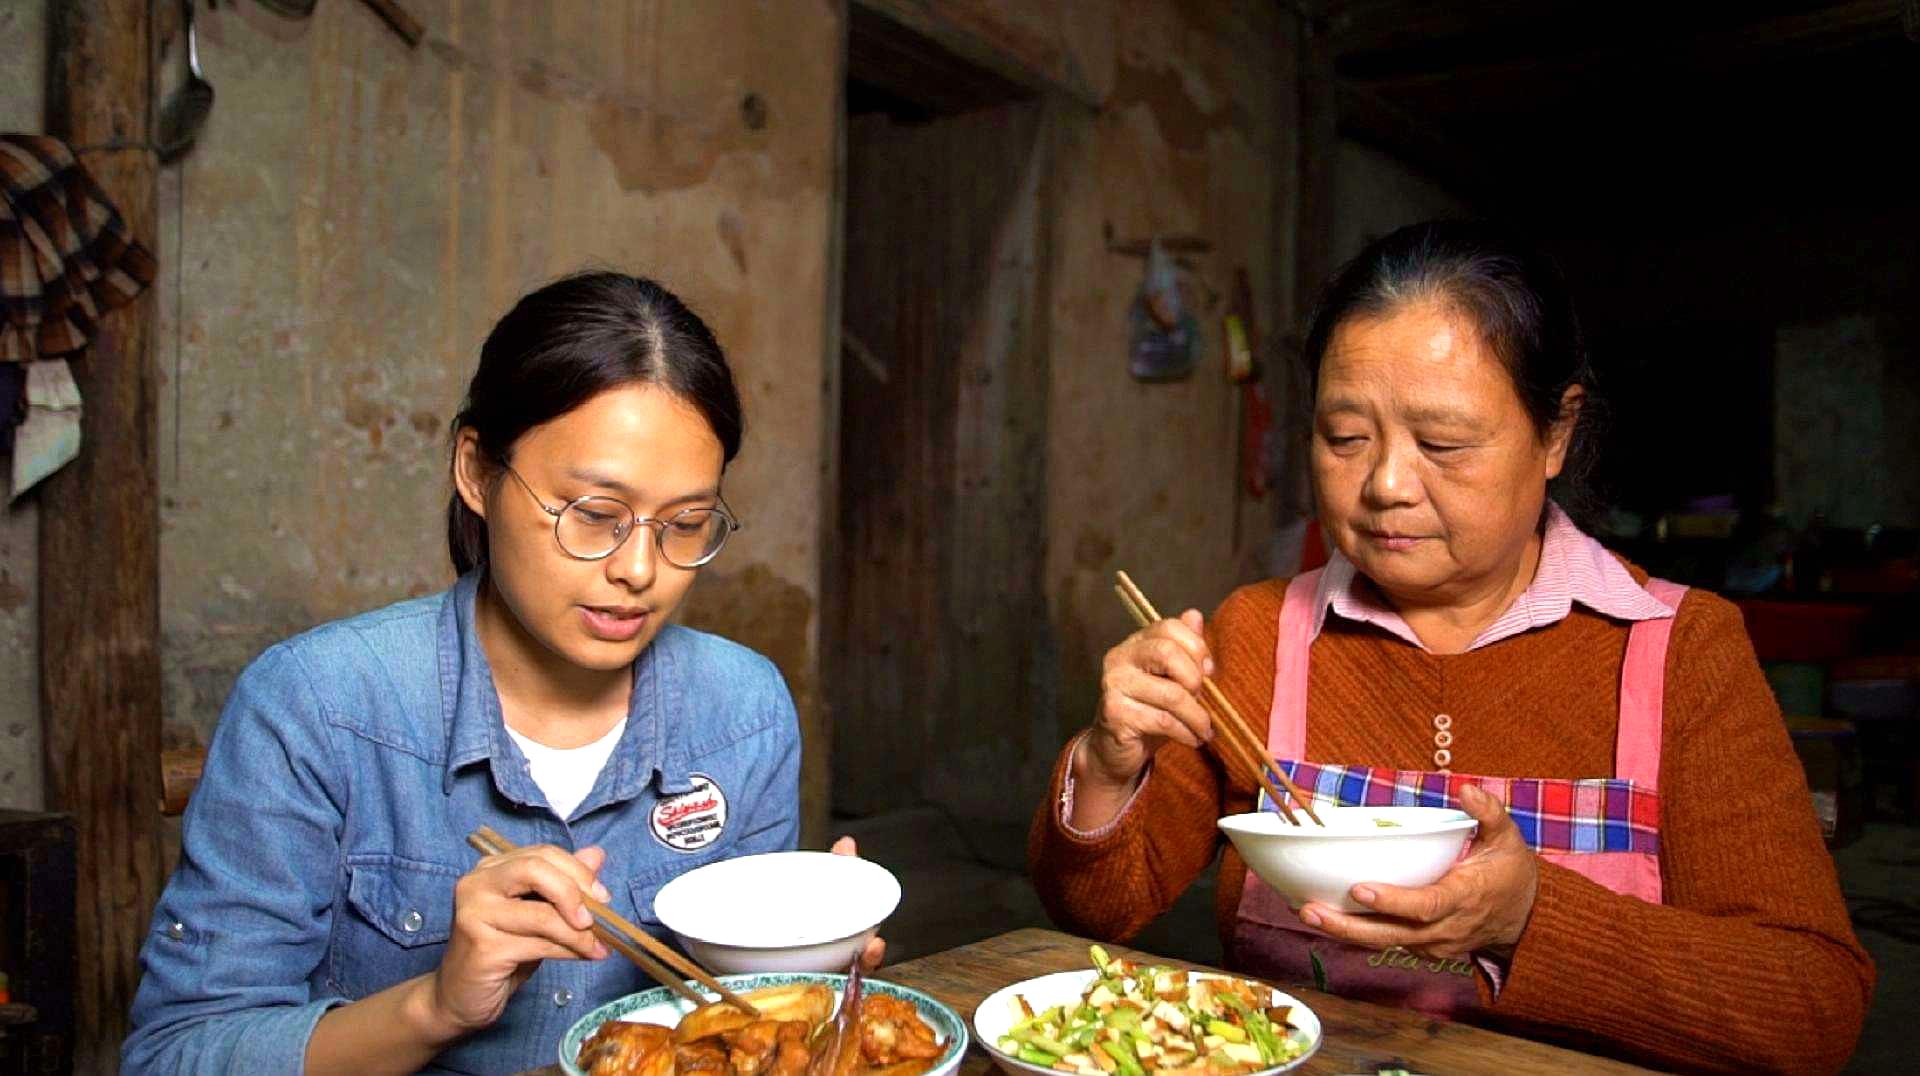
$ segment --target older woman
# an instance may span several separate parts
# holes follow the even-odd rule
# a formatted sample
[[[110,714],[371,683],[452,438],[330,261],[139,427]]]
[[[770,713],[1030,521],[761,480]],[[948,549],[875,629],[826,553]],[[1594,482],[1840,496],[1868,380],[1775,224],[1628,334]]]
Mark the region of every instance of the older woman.
[[[1215,818],[1255,808],[1256,789],[1200,749],[1215,733],[1195,693],[1210,673],[1245,715],[1267,715],[1267,746],[1298,783],[1326,802],[1452,804],[1480,822],[1472,852],[1427,888],[1358,884],[1350,894],[1372,914],[1348,914],[1315,902],[1293,911],[1225,849],[1217,915],[1229,963],[1248,972],[1458,1017],[1668,1067],[1837,1069],[1852,1051],[1873,984],[1873,967],[1854,937],[1783,723],[1735,609],[1717,596],[1652,579],[1581,532],[1548,494],[1549,484],[1582,468],[1589,452],[1591,374],[1564,286],[1546,262],[1484,225],[1438,223],[1406,228],[1375,243],[1340,273],[1317,315],[1304,352],[1315,377],[1312,466],[1321,524],[1336,550],[1324,570],[1240,588],[1207,623],[1193,610],[1134,634],[1106,654],[1098,716],[1064,751],[1028,849],[1037,887],[1057,921],[1095,936],[1125,939],[1163,911],[1220,851]]]

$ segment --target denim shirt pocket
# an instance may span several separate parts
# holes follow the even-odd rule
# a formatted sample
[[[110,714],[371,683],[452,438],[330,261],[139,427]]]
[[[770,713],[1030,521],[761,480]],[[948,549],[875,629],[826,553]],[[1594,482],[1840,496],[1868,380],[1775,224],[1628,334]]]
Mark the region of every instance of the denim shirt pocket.
[[[702,866],[732,857],[732,842],[724,841],[691,855],[677,856],[672,860],[657,863],[631,877],[628,884],[635,922],[658,937],[669,937],[672,933],[659,919],[654,907],[654,900],[660,889],[676,877]]]
[[[358,999],[437,968],[452,928],[454,885],[464,872],[458,868],[382,854],[347,856],[347,906],[336,919],[332,950],[332,978],[347,996]]]

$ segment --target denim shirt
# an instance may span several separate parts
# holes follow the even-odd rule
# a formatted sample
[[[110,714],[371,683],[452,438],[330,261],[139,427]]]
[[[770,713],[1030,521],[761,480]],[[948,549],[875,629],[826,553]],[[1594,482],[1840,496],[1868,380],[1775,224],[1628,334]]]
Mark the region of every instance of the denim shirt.
[[[212,739],[204,774],[185,813],[182,858],[159,900],[141,956],[144,971],[122,1055],[126,1072],[299,1073],[311,1032],[323,1012],[437,968],[451,931],[454,882],[478,862],[466,835],[487,824],[515,843],[606,848],[605,882],[614,908],[659,937],[671,937],[654,916],[653,897],[663,883],[692,867],[730,857],[795,847],[800,743],[796,713],[783,679],[765,657],[717,637],[669,624],[635,662],[628,725],[590,793],[567,820],[553,814],[504,727],[500,703],[473,624],[477,571],[442,593],[323,626],[270,648],[240,675]],[[433,1071],[508,1073],[553,1063],[564,1030],[595,1005],[654,984],[618,955],[600,961],[546,960],[516,992],[499,1021],[439,1054]]]

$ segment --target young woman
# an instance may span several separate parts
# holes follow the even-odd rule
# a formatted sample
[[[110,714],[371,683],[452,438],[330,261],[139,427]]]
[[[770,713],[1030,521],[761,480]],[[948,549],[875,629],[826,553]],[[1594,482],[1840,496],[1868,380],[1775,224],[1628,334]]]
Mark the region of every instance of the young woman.
[[[651,928],[655,891],[684,870],[722,858],[795,847],[800,742],[793,701],[767,659],[728,641],[667,623],[696,577],[739,525],[721,495],[721,479],[743,436],[740,403],[724,355],[708,328],[673,295],[648,280],[603,271],[566,278],[525,297],[491,331],[456,423],[447,537],[458,580],[449,591],[323,626],[270,648],[241,675],[213,737],[204,776],[185,815],[183,856],[156,909],[123,1058],[128,1072],[509,1072],[546,1064],[566,1028],[591,1005],[653,984],[592,936],[583,889]],[[464,838],[486,824],[522,848],[504,856],[478,857]]]

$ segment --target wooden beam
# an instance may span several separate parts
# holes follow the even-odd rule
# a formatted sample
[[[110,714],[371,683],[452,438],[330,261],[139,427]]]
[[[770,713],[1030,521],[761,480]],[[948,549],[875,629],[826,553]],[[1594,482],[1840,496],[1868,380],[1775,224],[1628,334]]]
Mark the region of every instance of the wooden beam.
[[[1088,108],[1098,109],[1102,103],[1058,40],[1044,41],[1013,37],[987,6],[972,0],[852,0],[860,8],[884,16],[969,63],[1038,94],[1058,93]]]
[[[1323,17],[1334,39],[1334,52],[1343,57],[1508,32],[1514,27],[1564,19],[1591,18],[1591,11],[1576,0],[1452,0],[1443,4],[1430,0],[1340,0],[1327,4]]]
[[[137,952],[162,884],[160,825],[161,674],[158,647],[158,487],[153,295],[149,289],[137,301],[103,317],[93,344],[71,363],[84,398],[81,453],[40,487],[39,640],[46,798],[50,809],[71,813],[77,833],[75,1071],[114,1072],[138,978]],[[82,159],[138,239],[152,246],[156,230],[156,161],[146,148],[152,108],[152,33],[149,4],[114,0],[65,0],[52,6],[47,129],[76,146],[133,146],[87,152]]]
[[[1338,138],[1339,107],[1332,40],[1308,22],[1301,35],[1298,73],[1299,113],[1299,195],[1296,240],[1295,310],[1299,313],[1298,334],[1303,340],[1319,294],[1331,276],[1334,266],[1334,185]]]
[[[1348,79],[1335,79],[1337,129],[1340,134],[1387,151],[1469,205],[1486,205],[1497,202],[1503,185],[1479,157],[1455,143],[1434,124],[1409,113],[1384,96]]]
[[[819,572],[816,578],[817,606],[812,650],[817,689],[813,694],[813,713],[802,717],[801,848],[820,848],[830,839],[833,784],[831,763],[837,715],[833,709],[843,665],[844,574],[840,567],[844,544],[838,527],[841,477],[840,441],[844,372],[842,345],[844,322],[845,211],[848,185],[846,96],[851,9],[848,0],[831,0],[837,19],[831,169],[824,271],[825,277],[822,332],[821,425],[819,488]]]
[[[1418,93],[1453,100],[1513,95],[1520,87],[1560,87],[1573,78],[1601,72],[1641,78],[1661,69],[1708,74],[1809,58],[1879,40],[1900,38],[1902,32],[1900,0],[1849,0],[1815,10],[1730,25],[1679,27],[1657,33],[1612,36],[1589,48],[1556,52],[1541,41],[1514,43],[1523,55],[1496,61],[1464,64],[1428,49],[1428,62],[1395,73],[1369,62],[1365,85],[1385,96]],[[1342,60],[1355,55],[1342,49]]]

